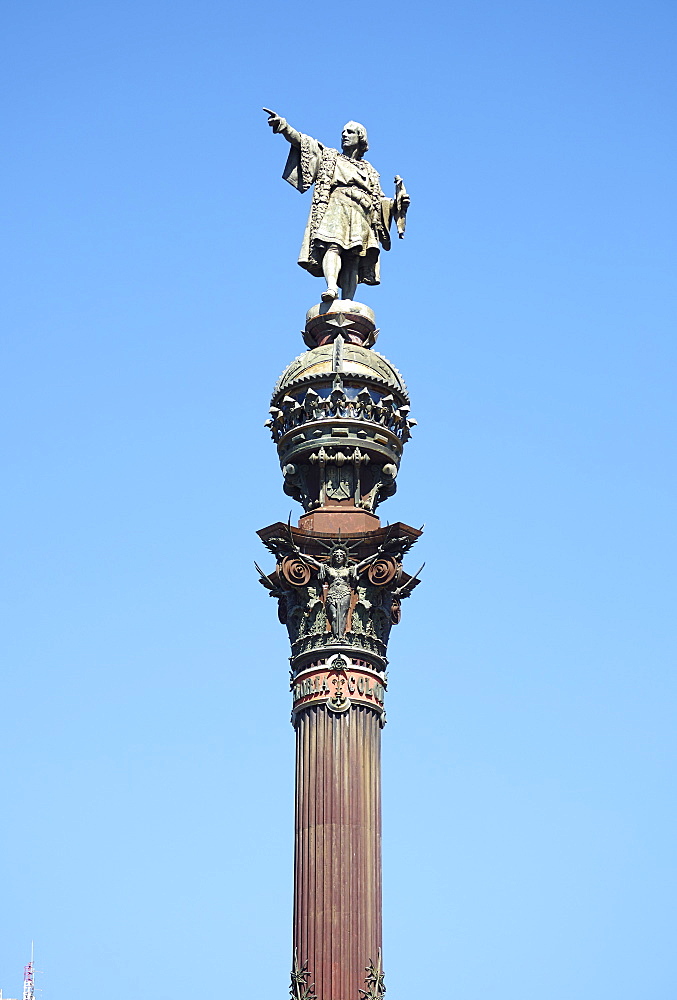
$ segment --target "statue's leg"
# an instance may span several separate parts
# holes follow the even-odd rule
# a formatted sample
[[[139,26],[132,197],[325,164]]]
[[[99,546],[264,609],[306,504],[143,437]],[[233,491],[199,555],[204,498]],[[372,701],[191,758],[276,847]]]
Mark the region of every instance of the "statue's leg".
[[[344,636],[347,620],[347,615],[350,603],[350,595],[344,598],[341,598],[338,611],[339,611],[339,620],[338,637],[340,638]]]
[[[357,289],[359,268],[359,256],[351,251],[344,253],[342,260],[342,268],[340,274],[340,284],[342,292],[342,298],[348,300],[353,300]]]
[[[323,273],[327,283],[327,289],[323,292],[321,297],[323,301],[331,302],[338,297],[338,279],[341,268],[341,259],[340,248],[337,246],[331,246],[326,249],[324,254],[322,263]]]
[[[337,631],[339,623],[338,621],[337,606],[333,601],[328,601],[326,606],[327,616],[329,620],[333,636],[337,637],[338,633]]]

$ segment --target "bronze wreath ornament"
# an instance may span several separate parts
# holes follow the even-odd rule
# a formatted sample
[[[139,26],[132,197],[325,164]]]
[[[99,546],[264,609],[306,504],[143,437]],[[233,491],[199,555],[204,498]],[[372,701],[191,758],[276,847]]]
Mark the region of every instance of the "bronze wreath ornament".
[[[385,556],[374,561],[369,567],[367,571],[367,575],[370,583],[375,586],[384,587],[391,583],[397,577],[400,568],[396,561],[391,557]]]
[[[289,584],[295,587],[305,586],[310,582],[311,574],[311,569],[302,559],[291,556],[286,556],[281,560],[280,569],[284,580]]]

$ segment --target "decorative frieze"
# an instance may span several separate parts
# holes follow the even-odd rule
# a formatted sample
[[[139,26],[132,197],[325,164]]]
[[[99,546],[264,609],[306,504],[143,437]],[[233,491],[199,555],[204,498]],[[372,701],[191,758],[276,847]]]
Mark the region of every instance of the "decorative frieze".
[[[312,386],[298,390],[294,395],[285,394],[276,405],[270,405],[270,417],[264,424],[270,429],[273,440],[278,443],[285,433],[314,421],[343,419],[373,423],[389,429],[404,443],[411,437],[411,429],[417,422],[409,417],[410,409],[408,402],[397,399],[393,392],[384,393],[375,388],[370,390],[366,385],[349,384],[337,375],[330,386],[318,383],[319,392]]]
[[[293,699],[292,716],[305,708],[320,704],[326,705],[331,711],[340,712],[348,710],[353,703],[366,705],[383,715],[387,680],[384,664],[373,664],[361,658],[347,657],[339,652],[313,661],[292,673],[290,684]]]

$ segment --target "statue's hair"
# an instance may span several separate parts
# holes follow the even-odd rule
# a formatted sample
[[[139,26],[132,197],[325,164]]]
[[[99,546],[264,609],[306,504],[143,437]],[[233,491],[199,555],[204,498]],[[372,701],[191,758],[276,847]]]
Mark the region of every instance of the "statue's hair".
[[[361,123],[351,120],[343,127],[349,126],[353,126],[358,135],[358,151],[362,157],[369,147],[368,142],[367,130]]]

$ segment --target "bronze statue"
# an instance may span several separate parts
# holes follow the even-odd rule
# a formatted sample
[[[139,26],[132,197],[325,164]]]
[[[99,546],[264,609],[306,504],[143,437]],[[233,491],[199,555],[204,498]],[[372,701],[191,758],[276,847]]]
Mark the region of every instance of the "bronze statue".
[[[273,131],[282,134],[292,147],[282,177],[303,193],[314,185],[313,198],[298,263],[312,274],[326,279],[327,287],[322,294],[322,301],[331,302],[337,298],[340,286],[343,299],[352,300],[359,282],[375,285],[380,283],[380,246],[389,251],[391,244],[389,229],[394,219],[400,239],[404,234],[410,198],[400,177],[395,177],[395,198],[388,198],[381,189],[379,174],[363,157],[368,148],[367,132],[363,125],[350,120],[343,128],[340,152],[296,131],[281,117],[269,109],[264,108]]]
[[[332,634],[335,639],[343,638],[345,631],[351,596],[360,574],[370,564],[375,560],[380,553],[375,554],[354,565],[350,565],[348,549],[338,544],[333,549],[327,562],[320,562],[313,557],[297,550],[298,557],[317,570],[320,582],[328,582],[325,603],[327,615],[332,629]]]

